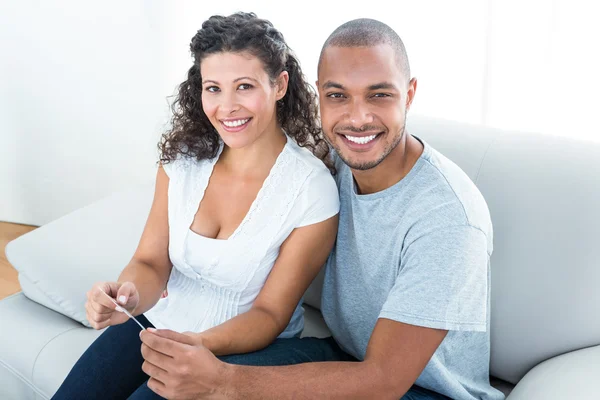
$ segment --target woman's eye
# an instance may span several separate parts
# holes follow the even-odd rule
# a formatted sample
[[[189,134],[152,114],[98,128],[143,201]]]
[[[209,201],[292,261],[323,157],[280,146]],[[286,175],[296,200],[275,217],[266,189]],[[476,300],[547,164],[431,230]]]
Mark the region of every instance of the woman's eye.
[[[339,93],[330,93],[326,95],[328,96],[327,97],[336,99],[343,98],[343,94]]]
[[[211,87],[207,87],[205,90],[209,92],[214,93],[219,91],[219,88],[215,86],[209,86]]]
[[[252,87],[252,85],[248,84],[240,84],[238,87],[238,89],[245,90],[251,89]]]

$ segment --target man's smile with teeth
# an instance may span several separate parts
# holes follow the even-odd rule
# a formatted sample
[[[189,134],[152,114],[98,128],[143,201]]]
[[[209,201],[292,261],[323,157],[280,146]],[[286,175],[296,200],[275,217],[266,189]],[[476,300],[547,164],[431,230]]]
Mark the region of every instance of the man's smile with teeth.
[[[343,135],[345,138],[354,143],[361,144],[365,144],[370,142],[376,138],[377,134],[373,135],[363,137],[359,137],[347,135]]]

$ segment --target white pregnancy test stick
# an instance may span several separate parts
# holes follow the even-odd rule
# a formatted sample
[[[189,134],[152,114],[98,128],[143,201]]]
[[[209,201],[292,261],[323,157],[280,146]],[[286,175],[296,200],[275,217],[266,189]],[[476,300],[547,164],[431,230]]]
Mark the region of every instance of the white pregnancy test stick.
[[[135,317],[124,308],[117,303],[114,299],[105,292],[101,290],[110,300],[110,301],[116,305],[116,311],[125,313],[126,315],[132,319],[144,330],[146,329]]]

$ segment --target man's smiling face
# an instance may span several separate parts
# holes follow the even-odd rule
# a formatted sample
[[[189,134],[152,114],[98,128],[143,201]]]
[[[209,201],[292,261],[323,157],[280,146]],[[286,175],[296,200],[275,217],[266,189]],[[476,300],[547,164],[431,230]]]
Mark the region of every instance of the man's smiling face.
[[[343,47],[331,46],[325,49],[320,62],[317,86],[319,91],[322,126],[326,137],[343,161],[353,169],[362,170],[373,168],[383,161],[399,143],[404,133],[407,109],[410,104],[407,94],[409,83],[409,77],[405,77],[398,65],[395,51],[387,43],[374,46],[358,47]]]

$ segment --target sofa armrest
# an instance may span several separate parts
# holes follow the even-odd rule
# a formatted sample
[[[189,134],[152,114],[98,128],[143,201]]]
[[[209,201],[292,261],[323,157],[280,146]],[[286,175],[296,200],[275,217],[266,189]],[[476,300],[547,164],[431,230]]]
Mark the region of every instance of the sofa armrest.
[[[598,399],[600,391],[600,382],[597,378],[600,374],[600,345],[572,352],[555,357],[541,363],[528,372],[513,390],[507,400],[556,400],[571,399],[586,400]]]
[[[123,268],[130,260],[137,246],[151,206],[154,186],[149,184],[116,194],[73,212],[16,239],[6,246],[6,257],[18,272],[24,295],[41,304],[88,326],[85,314],[85,294],[95,282],[116,279]]]

